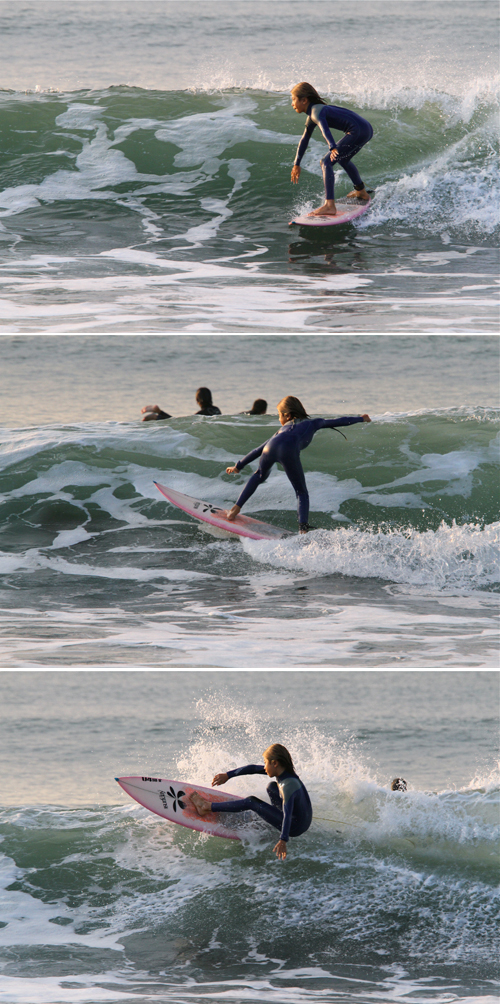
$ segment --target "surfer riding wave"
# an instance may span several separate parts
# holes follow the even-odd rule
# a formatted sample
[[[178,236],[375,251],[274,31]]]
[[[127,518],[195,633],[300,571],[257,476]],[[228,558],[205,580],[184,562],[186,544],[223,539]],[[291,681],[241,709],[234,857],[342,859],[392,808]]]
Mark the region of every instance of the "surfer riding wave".
[[[287,749],[280,744],[272,744],[264,753],[264,766],[252,764],[215,775],[212,782],[212,786],[222,785],[230,778],[247,774],[265,774],[269,777],[278,779],[268,784],[267,791],[271,805],[256,796],[224,802],[210,802],[197,792],[191,793],[190,798],[200,816],[204,816],[211,812],[241,812],[251,809],[272,826],[280,831],[280,839],[273,849],[279,859],[285,860],[287,853],[287,844],[289,837],[299,836],[309,828],[312,820],[312,808],[307,790],[295,772],[291,756]]]
[[[234,505],[225,516],[230,521],[234,520],[245,503],[254,493],[258,486],[266,481],[273,466],[277,461],[281,464],[296,493],[298,505],[299,532],[304,533],[308,531],[309,497],[300,457],[300,451],[310,445],[315,433],[321,428],[336,428],[362,422],[371,422],[368,414],[334,419],[310,419],[300,401],[292,396],[286,396],[277,406],[280,421],[282,428],[272,437],[233,466],[226,468],[226,473],[237,473],[248,464],[260,456],[261,458],[258,470],[250,477]]]
[[[369,200],[369,194],[352,159],[373,136],[373,128],[369,122],[351,110],[339,106],[326,104],[312,85],[306,82],[301,82],[292,89],[292,106],[297,113],[307,113],[305,129],[298,146],[291,177],[292,183],[297,184],[301,173],[300,163],[304,155],[315,127],[319,127],[329,147],[329,152],[321,161],[325,190],[325,203],[307,215],[311,216],[336,215],[334,192],[335,183],[333,166],[336,162],[345,170],[354,185],[354,191],[350,192],[347,197]],[[337,129],[345,134],[336,144],[329,128]]]

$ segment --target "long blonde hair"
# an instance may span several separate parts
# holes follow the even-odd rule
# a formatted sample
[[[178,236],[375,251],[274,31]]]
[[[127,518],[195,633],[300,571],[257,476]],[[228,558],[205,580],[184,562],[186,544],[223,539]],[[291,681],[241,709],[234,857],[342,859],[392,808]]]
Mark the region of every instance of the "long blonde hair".
[[[327,104],[319,95],[315,88],[309,83],[304,81],[294,86],[291,90],[292,95],[294,95],[300,98],[306,98],[310,104]]]
[[[272,744],[263,753],[264,758],[271,761],[276,761],[288,771],[295,774],[295,771],[291,755],[287,749],[282,744]]]
[[[301,420],[306,419],[309,417],[299,399],[293,396],[287,396],[278,403],[277,408],[279,413],[291,415],[292,419],[297,419]]]

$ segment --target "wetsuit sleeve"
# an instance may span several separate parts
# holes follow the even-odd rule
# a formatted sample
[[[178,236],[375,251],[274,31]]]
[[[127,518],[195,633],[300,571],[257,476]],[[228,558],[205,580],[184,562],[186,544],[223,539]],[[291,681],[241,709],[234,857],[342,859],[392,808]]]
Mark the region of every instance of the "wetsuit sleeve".
[[[245,457],[241,460],[237,461],[235,465],[238,471],[254,460],[261,455],[264,448],[267,444],[268,440],[252,451]]]
[[[255,765],[251,764],[232,770],[226,772],[229,778],[242,775],[251,774],[264,774],[266,773],[264,765]]]
[[[317,123],[330,149],[330,150],[338,148],[329,128],[326,116],[326,110],[327,106],[323,105],[320,112],[317,115]]]
[[[315,432],[323,428],[334,428],[352,425],[363,421],[362,416],[346,416],[336,419],[319,419],[313,420],[315,425]]]
[[[283,806],[283,820],[280,839],[288,842],[293,813],[294,803],[299,794],[299,787],[296,790],[292,792],[286,800]]]
[[[311,116],[308,116],[306,122],[304,132],[299,142],[294,163],[294,167],[299,165],[304,155],[308,145],[310,137],[316,125],[316,123],[312,120]]]

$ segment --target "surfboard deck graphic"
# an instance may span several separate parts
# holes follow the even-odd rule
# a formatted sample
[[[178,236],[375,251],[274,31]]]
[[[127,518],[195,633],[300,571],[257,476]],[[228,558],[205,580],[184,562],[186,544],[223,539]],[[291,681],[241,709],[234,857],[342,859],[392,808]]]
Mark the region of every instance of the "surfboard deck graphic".
[[[229,534],[260,540],[273,540],[294,535],[289,531],[250,517],[239,514],[234,521],[229,521],[225,516],[225,511],[204,501],[193,498],[187,495],[169,488],[155,481],[155,485],[168,501],[193,517],[201,521],[225,531]]]
[[[189,797],[194,791],[202,794],[211,802],[237,800],[241,797],[227,792],[219,793],[213,789],[182,781],[144,776],[126,776],[114,778],[128,795],[151,812],[169,821],[196,831],[228,839],[241,839],[241,831],[250,821],[253,814],[249,812],[235,813],[211,813],[203,817],[198,814]]]
[[[362,215],[369,207],[371,200],[347,199],[338,199],[336,203],[337,214],[334,216],[319,216],[301,215],[294,218],[290,221],[289,225],[297,224],[305,226],[320,227],[336,225],[348,222]]]

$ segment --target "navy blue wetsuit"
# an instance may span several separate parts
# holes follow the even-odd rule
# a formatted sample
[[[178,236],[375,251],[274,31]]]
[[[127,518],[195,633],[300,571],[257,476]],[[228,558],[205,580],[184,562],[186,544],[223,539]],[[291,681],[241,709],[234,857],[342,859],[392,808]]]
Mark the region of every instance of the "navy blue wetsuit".
[[[296,774],[285,770],[279,776],[276,782],[271,782],[266,789],[272,804],[267,803],[256,796],[225,802],[214,802],[211,806],[212,812],[239,812],[251,809],[267,822],[280,831],[280,839],[287,841],[289,837],[299,836],[309,828],[312,820],[312,808],[307,790]],[[266,774],[265,767],[261,765],[249,765],[227,772],[228,778],[248,774]]]
[[[309,512],[309,497],[299,452],[310,444],[315,433],[321,428],[334,428],[351,425],[363,421],[362,416],[334,419],[312,419],[292,420],[281,427],[275,435],[235,464],[238,471],[261,455],[259,469],[249,478],[236,503],[241,508],[253,494],[259,485],[265,482],[273,465],[277,462],[281,464],[296,493],[298,504],[298,516],[299,524],[307,524]]]
[[[329,147],[329,153],[320,161],[323,173],[326,199],[334,199],[334,164],[330,159],[330,152],[336,148],[339,152],[336,161],[348,174],[356,190],[360,191],[364,188],[364,184],[355,165],[350,163],[351,159],[373,137],[373,129],[370,123],[352,111],[339,106],[319,104],[310,104],[307,109],[307,119],[304,132],[298,145],[295,161],[295,165],[299,165],[306,150],[313,131],[317,125],[320,129]],[[337,129],[346,135],[336,144],[329,128]]]

